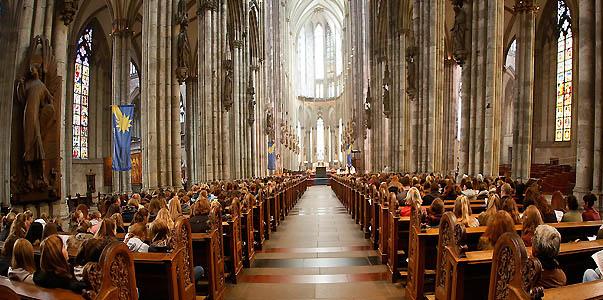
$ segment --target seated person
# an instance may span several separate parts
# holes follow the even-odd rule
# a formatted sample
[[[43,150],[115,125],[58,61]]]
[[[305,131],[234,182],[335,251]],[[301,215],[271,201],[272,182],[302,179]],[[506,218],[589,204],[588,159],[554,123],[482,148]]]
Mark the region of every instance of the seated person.
[[[52,235],[58,234],[59,230],[57,224],[53,222],[50,222],[44,226],[43,235],[42,239],[46,239],[48,237]]]
[[[170,251],[169,236],[170,231],[167,225],[163,222],[159,220],[155,220],[151,225],[149,231],[149,235],[151,238],[151,242],[148,249],[148,252],[160,252],[164,253]]]
[[[159,210],[159,211],[156,218],[152,221],[154,222],[157,221],[164,222],[168,227],[171,231],[174,227],[174,222],[172,218],[168,209],[167,208],[163,208]]]
[[[124,208],[122,212],[122,217],[125,222],[132,222],[133,217],[134,215],[140,208],[139,200],[133,197],[132,197]]]
[[[502,210],[503,210],[509,213],[513,220],[515,224],[520,224],[522,223],[516,203],[514,199],[513,198],[509,198],[503,202],[502,206]]]
[[[554,211],[547,201],[544,195],[540,195],[536,198],[535,203],[536,206],[539,210],[541,215],[544,222],[545,223],[558,223],[556,215]]]
[[[496,244],[497,240],[505,233],[510,232],[515,232],[514,224],[513,220],[509,214],[506,211],[500,210],[496,212],[493,218],[488,225],[484,233],[480,238],[477,248],[480,250],[488,250],[493,249]]]
[[[23,227],[25,226],[24,222],[17,219],[12,223],[11,232],[15,232],[19,234],[10,233],[4,243],[0,257],[0,276],[7,276],[8,271],[11,264],[12,258],[13,248],[16,241],[20,238],[24,238],[25,236]]]
[[[494,217],[498,209],[498,205],[496,204],[500,203],[500,199],[496,193],[490,193],[488,198],[487,205],[487,209],[479,214],[478,217],[479,224],[483,226],[487,226]]]
[[[432,184],[427,183],[424,185],[424,189],[426,190],[426,194],[423,198],[422,196],[423,204],[424,205],[431,205],[431,204],[435,199],[440,197],[439,192],[439,186],[436,182],[430,183]],[[428,190],[429,192],[428,194],[427,192]]]
[[[60,288],[72,290],[77,293],[81,293],[87,286],[87,285],[76,280],[68,263],[68,254],[61,238],[57,235],[52,235],[45,239],[41,244],[40,269],[34,273],[33,280],[36,285],[47,288]]]
[[[148,252],[149,245],[144,242],[147,237],[147,230],[145,224],[141,223],[135,223],[128,228],[128,234],[126,234],[124,241],[128,247],[130,251],[135,252]]]
[[[583,221],[582,214],[579,210],[579,204],[577,198],[573,195],[568,195],[566,198],[567,203],[568,211],[564,213],[561,222],[581,222]]]
[[[526,247],[532,247],[532,238],[537,227],[540,225],[544,224],[539,211],[535,205],[529,205],[524,212],[522,220],[523,224],[522,234],[521,237]]]
[[[13,248],[12,258],[11,265],[8,270],[8,278],[12,280],[34,284],[33,279],[33,274],[36,270],[36,266],[34,258],[34,250],[32,244],[26,239],[21,238],[16,241]]]
[[[116,241],[117,240],[116,235],[116,231],[115,222],[114,220],[109,218],[104,218],[100,224],[99,228],[96,232],[94,237],[97,238],[104,239],[108,239],[112,241]]]
[[[88,232],[91,225],[89,221],[85,221],[80,224],[80,226],[75,230],[74,235],[70,235],[66,242],[67,244],[68,253],[73,253],[79,250],[84,241],[94,237],[95,236]]]
[[[209,219],[210,205],[207,199],[200,197],[191,207],[191,216],[189,220],[190,225],[191,229],[191,232],[198,233],[203,233],[207,232],[210,228],[209,223],[208,224]]]
[[[37,246],[41,243],[43,235],[43,231],[44,227],[41,223],[37,222],[33,222],[30,226],[29,230],[27,232],[25,239],[26,239],[33,245]]]
[[[453,211],[456,217],[458,222],[468,227],[475,227],[479,226],[479,222],[476,218],[472,216],[472,213],[470,205],[470,201],[468,197],[464,195],[460,195],[455,201],[455,205]]]
[[[9,234],[11,226],[13,222],[16,218],[16,214],[13,212],[11,212],[7,214],[7,215],[3,217],[2,222],[2,229],[0,232],[0,241],[5,241],[7,238]]]
[[[440,225],[440,221],[442,216],[444,212],[444,204],[443,200],[439,198],[435,198],[435,199],[431,204],[430,208],[427,211],[426,222],[429,226],[433,227],[437,227]]]
[[[584,195],[583,200],[585,204],[584,205],[584,212],[582,213],[582,217],[583,221],[597,221],[601,220],[599,212],[594,208],[594,204],[597,200],[596,196],[591,193],[587,193],[589,194]]]
[[[566,285],[566,276],[563,270],[561,269],[557,260],[561,239],[560,233],[552,226],[544,224],[537,227],[532,240],[532,255],[537,258],[538,258],[542,266],[542,271],[537,286],[541,286],[546,289],[558,287]]]
[[[83,274],[83,270],[85,265],[89,262],[94,262],[98,263],[104,249],[112,241],[108,239],[91,238],[84,241],[81,245],[77,252],[76,256],[74,260],[74,274],[75,278],[79,281],[84,281]]]
[[[117,233],[126,233],[126,231],[122,216],[122,214],[118,213],[114,213],[110,218],[115,222],[116,232]]]
[[[422,204],[422,199],[419,191],[415,186],[407,192],[406,197],[401,204],[405,205],[400,207],[400,216],[411,216],[411,205],[416,205],[420,207]],[[395,205],[396,195],[390,192],[390,205]]]

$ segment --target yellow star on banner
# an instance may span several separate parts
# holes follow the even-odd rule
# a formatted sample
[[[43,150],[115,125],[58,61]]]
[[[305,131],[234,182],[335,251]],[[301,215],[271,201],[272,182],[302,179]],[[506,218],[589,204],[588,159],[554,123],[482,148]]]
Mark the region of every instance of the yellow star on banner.
[[[132,127],[132,120],[127,116],[123,114],[117,105],[112,105],[112,111],[116,119],[116,129],[117,129],[122,133],[129,131],[129,128]]]
[[[275,151],[275,144],[273,144],[268,148],[268,152],[270,153],[274,153]]]

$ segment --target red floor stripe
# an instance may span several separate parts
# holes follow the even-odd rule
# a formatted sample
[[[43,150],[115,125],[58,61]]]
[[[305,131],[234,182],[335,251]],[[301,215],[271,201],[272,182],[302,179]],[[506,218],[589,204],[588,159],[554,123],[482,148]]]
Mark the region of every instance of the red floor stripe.
[[[243,275],[241,278],[241,282],[252,283],[308,283],[312,284],[325,283],[346,283],[372,281],[381,281],[387,279],[387,273],[359,273],[357,274],[342,274],[320,275]]]
[[[373,250],[372,246],[348,246],[344,247],[325,247],[303,248],[270,248],[256,251],[256,253],[326,253],[337,252],[360,251],[364,251]]]

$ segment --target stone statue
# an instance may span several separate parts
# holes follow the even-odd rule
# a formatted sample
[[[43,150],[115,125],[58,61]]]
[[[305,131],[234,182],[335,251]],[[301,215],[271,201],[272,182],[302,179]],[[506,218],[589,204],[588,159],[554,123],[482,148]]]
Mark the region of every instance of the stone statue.
[[[372,126],[372,100],[370,86],[370,81],[368,86],[367,93],[367,94],[364,107],[365,117],[365,124],[366,128],[370,130]]]
[[[265,127],[266,133],[271,141],[273,141],[275,137],[274,138],[275,133],[274,122],[274,118],[272,108],[269,108],[266,113],[266,125]]]
[[[462,7],[462,1],[458,1],[460,2],[454,4],[455,19],[453,28],[450,30],[453,34],[453,52],[456,61],[460,64],[464,61],[466,52],[465,45],[465,37],[467,29],[467,21],[466,14]]]
[[[233,88],[234,88],[233,84],[232,60],[227,60],[225,63],[225,69],[226,73],[224,78],[223,87],[223,104],[226,111],[229,111],[233,104],[234,104],[233,95]]]
[[[185,0],[180,0],[178,3],[178,10],[176,14],[176,21],[180,26],[180,31],[178,35],[177,42],[177,52],[178,56],[177,59],[178,67],[177,72],[178,82],[183,83],[188,77],[188,73],[190,66],[191,52],[191,48],[190,43],[188,37],[187,29],[188,25],[188,17]]]
[[[54,114],[53,97],[47,87],[40,79],[41,65],[37,63],[33,63],[30,67],[29,73],[25,81],[21,83],[23,86],[17,88],[22,90],[19,100],[24,102],[25,106],[23,122],[23,143],[24,148],[23,159],[26,165],[27,171],[27,185],[32,189],[37,180],[46,180],[41,169],[42,162],[45,158],[43,139],[43,132],[49,122],[54,120]]]
[[[391,114],[391,107],[390,98],[389,85],[386,83],[384,83],[383,86],[383,107],[384,111],[383,111],[386,117],[389,118]]]
[[[11,153],[11,192],[14,198],[10,200],[18,202],[25,198],[29,201],[55,199],[60,193],[60,180],[49,181],[53,169],[60,169],[60,126],[58,121],[60,117],[60,103],[62,80],[57,73],[57,63],[48,39],[37,35],[32,41],[29,51],[29,58],[22,67],[22,75],[16,82],[14,108],[20,113],[13,112],[12,138]],[[56,179],[60,176],[56,171]]]
[[[408,47],[406,53],[406,57],[405,57],[407,68],[407,93],[411,99],[414,99],[416,92],[416,72],[415,51],[415,47]]]
[[[249,77],[248,85],[247,89],[248,101],[247,106],[248,104],[248,116],[247,120],[249,126],[252,126],[255,121],[255,108],[256,104],[255,95],[255,90],[252,72],[250,72]]]

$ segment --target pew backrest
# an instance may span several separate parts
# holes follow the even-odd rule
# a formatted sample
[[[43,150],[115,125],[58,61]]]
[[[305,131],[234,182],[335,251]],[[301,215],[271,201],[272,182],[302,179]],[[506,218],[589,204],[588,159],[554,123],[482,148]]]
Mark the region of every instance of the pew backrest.
[[[122,242],[113,242],[105,247],[98,263],[88,263],[84,268],[84,277],[92,287],[92,290],[87,292],[90,299],[104,300],[115,299],[124,300],[137,299],[138,295],[136,285],[136,281],[133,258],[129,251],[128,247]]]

